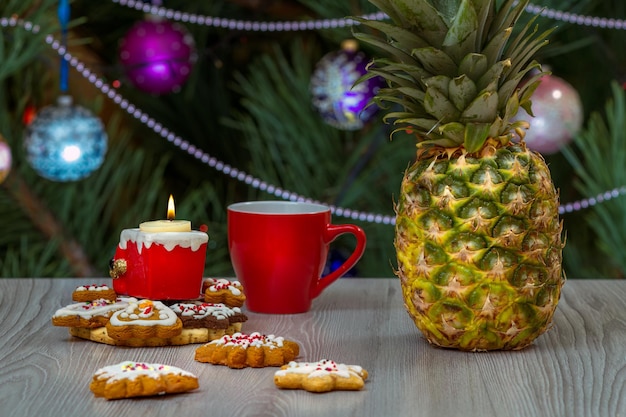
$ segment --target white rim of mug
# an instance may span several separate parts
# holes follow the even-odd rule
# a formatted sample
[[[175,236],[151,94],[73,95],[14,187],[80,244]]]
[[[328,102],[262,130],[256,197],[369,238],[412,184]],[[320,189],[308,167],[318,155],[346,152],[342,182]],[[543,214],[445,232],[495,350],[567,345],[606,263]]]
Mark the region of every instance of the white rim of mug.
[[[227,208],[230,211],[241,213],[268,215],[283,215],[306,214],[313,214],[322,213],[330,211],[330,207],[326,206],[322,204],[306,202],[296,202],[275,200],[269,200],[265,201],[249,201],[230,204]]]

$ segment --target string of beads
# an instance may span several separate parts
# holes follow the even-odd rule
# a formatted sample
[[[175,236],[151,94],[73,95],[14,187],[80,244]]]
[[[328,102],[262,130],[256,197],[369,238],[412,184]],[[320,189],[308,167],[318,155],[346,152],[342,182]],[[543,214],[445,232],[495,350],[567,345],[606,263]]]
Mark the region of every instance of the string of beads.
[[[259,32],[287,31],[289,32],[328,29],[353,26],[359,23],[349,18],[320,19],[316,20],[272,22],[247,21],[207,16],[179,11],[144,2],[140,0],[111,0],[115,3],[144,12],[176,21],[226,29]],[[528,13],[539,15],[555,20],[583,26],[587,26],[622,30],[626,30],[626,20],[582,15],[536,5],[530,4],[525,8]],[[370,20],[385,20],[389,17],[384,13],[378,12],[361,16]]]
[[[266,192],[284,200],[304,202],[321,202],[281,188],[266,182],[219,160],[173,132],[126,99],[94,73],[83,63],[71,54],[63,44],[52,35],[48,35],[45,39],[46,43],[74,68],[78,73],[86,79],[122,109],[156,133],[181,150],[189,154],[203,163],[223,174],[236,179],[256,189]],[[559,214],[569,213],[585,209],[626,194],[626,185],[605,192],[593,197],[559,206]],[[395,216],[366,212],[330,205],[331,212],[337,216],[365,222],[391,225],[395,224]],[[0,27],[21,27],[34,34],[40,32],[40,27],[30,22],[13,17],[9,18],[0,18]]]

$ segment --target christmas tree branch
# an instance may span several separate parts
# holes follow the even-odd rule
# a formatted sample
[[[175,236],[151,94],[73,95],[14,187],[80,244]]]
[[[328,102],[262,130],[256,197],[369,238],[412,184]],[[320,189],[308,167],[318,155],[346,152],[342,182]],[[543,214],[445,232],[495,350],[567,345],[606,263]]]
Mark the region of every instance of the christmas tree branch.
[[[59,250],[64,258],[68,260],[69,264],[72,269],[75,276],[80,277],[94,277],[100,275],[90,262],[82,247],[73,237],[69,236],[67,232],[57,220],[55,216],[30,188],[24,179],[17,172],[12,171],[8,176],[2,185],[4,186],[12,197],[22,208],[24,212],[47,239],[51,240],[55,239],[59,239]]]
[[[604,113],[597,111],[592,113],[585,128],[575,137],[573,146],[564,148],[563,153],[573,167],[577,176],[574,184],[584,196],[593,196],[603,193],[607,190],[626,184],[626,173],[623,168],[626,163],[626,151],[624,147],[623,133],[626,128],[626,96],[622,87],[616,82],[612,82],[613,97],[606,101]],[[591,206],[591,212],[585,219],[599,239],[596,245],[600,250],[607,254],[611,264],[620,269],[619,278],[626,277],[626,223],[624,216],[626,209],[626,200],[622,197]]]

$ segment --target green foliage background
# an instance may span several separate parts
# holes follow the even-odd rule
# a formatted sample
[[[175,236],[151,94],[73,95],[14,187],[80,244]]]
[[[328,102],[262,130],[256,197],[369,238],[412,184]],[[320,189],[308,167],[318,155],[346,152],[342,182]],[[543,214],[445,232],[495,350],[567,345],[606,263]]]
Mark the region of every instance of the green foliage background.
[[[143,14],[113,2],[72,1],[72,23],[69,49],[107,82],[121,80],[120,93],[170,130],[221,161],[285,190],[341,207],[390,216],[402,173],[415,156],[415,144],[401,136],[389,141],[389,128],[376,119],[359,132],[340,131],[326,124],[312,107],[308,84],[317,62],[327,53],[337,50],[353,29],[349,27],[315,31],[258,33],[184,24],[195,39],[199,59],[190,78],[180,92],[156,97],[136,90],[127,83],[117,59],[118,42]],[[178,149],[119,109],[72,70],[70,92],[75,102],[92,110],[104,120],[109,137],[109,149],[104,165],[87,179],[73,183],[55,183],[39,177],[24,159],[22,117],[27,106],[39,108],[53,103],[58,95],[58,55],[44,42],[47,34],[59,37],[55,0],[1,2],[0,17],[18,16],[41,26],[37,35],[16,26],[0,30],[0,132],[12,148],[14,164],[9,176],[0,187],[0,277],[24,277],[105,276],[122,228],[135,227],[143,220],[164,217],[167,196],[171,193],[176,197],[177,217],[191,219],[194,227],[209,226],[210,243],[205,272],[207,276],[232,275],[226,240],[226,205],[236,201],[277,198],[220,173]],[[539,60],[579,90],[585,109],[585,127],[569,148],[547,158],[564,204],[626,185],[624,170],[626,111],[621,83],[626,79],[625,32],[565,23],[539,17],[541,29],[559,25]],[[569,278],[622,278],[626,273],[626,223],[626,196],[563,216],[567,237],[564,266]],[[273,21],[341,18],[377,11],[367,0],[287,0],[259,1],[235,0],[195,1],[169,0],[166,7],[186,12],[238,20]],[[354,272],[358,276],[380,277],[394,275],[393,226],[335,217],[335,222],[356,222],[366,230],[369,248]],[[626,5],[620,0],[544,0],[541,6],[587,15],[626,19]],[[76,254],[84,256],[91,268],[79,269],[62,244],[76,242]],[[352,249],[351,238],[342,238],[333,246],[339,256]],[[36,217],[49,213],[54,233],[37,223]]]

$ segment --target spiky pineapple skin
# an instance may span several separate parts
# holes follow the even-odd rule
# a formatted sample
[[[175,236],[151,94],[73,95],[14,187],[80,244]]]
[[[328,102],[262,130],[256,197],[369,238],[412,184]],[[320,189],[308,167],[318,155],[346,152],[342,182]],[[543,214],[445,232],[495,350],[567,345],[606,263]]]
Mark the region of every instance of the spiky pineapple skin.
[[[437,346],[470,351],[501,350],[519,350],[529,345],[550,326],[565,279],[562,270],[562,226],[558,212],[559,200],[546,163],[540,155],[527,149],[523,144],[512,143],[505,147],[486,146],[479,155],[470,156],[461,151],[451,156],[445,154],[419,159],[405,173],[396,207],[396,232],[395,243],[398,265],[397,274],[400,279],[406,309],[428,341]]]

